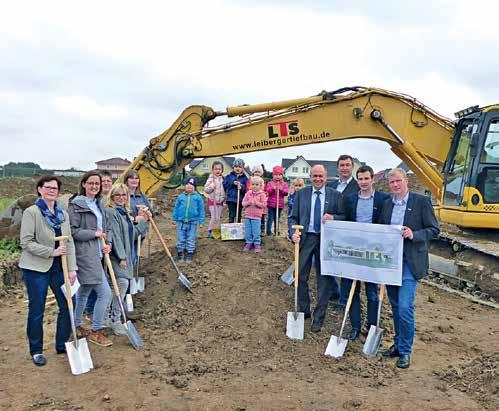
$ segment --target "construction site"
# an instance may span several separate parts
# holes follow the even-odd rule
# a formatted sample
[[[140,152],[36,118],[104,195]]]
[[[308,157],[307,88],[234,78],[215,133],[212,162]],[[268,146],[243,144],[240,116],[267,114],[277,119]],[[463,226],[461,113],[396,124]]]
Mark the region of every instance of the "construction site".
[[[286,238],[266,237],[261,255],[241,253],[242,242],[210,239],[201,231],[195,264],[181,264],[180,268],[193,284],[193,294],[183,287],[157,239],[152,237],[150,258],[144,251],[142,273],[146,279],[145,291],[136,295],[135,305],[140,317],[134,324],[144,340],[144,349],[135,352],[125,337],[113,337],[113,347],[90,346],[95,368],[85,375],[71,376],[66,356],[56,355],[52,345],[54,341],[56,305],[48,303],[45,320],[47,366],[38,368],[31,365],[25,333],[27,309],[25,290],[15,261],[3,261],[0,306],[0,372],[3,377],[0,389],[0,408],[16,410],[157,410],[221,409],[244,410],[270,409],[425,410],[494,410],[499,407],[497,370],[499,313],[492,297],[481,297],[478,293],[466,292],[468,298],[441,289],[445,281],[436,277],[421,284],[416,298],[417,328],[412,367],[408,370],[396,369],[393,360],[380,357],[365,357],[362,353],[364,338],[349,344],[344,356],[338,360],[325,356],[324,351],[330,336],[338,331],[340,313],[330,308],[323,330],[317,334],[310,333],[310,320],[306,320],[304,341],[294,341],[286,338],[286,313],[292,309],[293,289],[279,280],[293,259],[293,246]],[[175,237],[170,218],[175,193],[169,191],[161,194],[156,220],[170,248],[174,251]],[[386,330],[383,343],[386,348],[391,342],[393,328],[390,305],[385,301],[380,325]],[[448,283],[444,288],[464,293]],[[312,273],[311,283],[316,284]]]

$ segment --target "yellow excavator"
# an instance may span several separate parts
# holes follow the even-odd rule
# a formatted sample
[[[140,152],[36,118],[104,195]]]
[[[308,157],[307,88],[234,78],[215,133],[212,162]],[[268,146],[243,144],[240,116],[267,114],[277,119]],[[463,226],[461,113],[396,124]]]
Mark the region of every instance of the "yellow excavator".
[[[486,289],[487,295],[499,298],[498,286],[499,228],[499,105],[483,107],[473,106],[457,112],[455,121],[445,118],[411,96],[377,88],[347,87],[331,92],[324,91],[313,97],[260,104],[229,107],[224,111],[216,111],[210,107],[198,105],[188,107],[166,131],[151,140],[149,144],[134,160],[129,169],[136,169],[140,176],[142,190],[149,196],[163,186],[171,186],[176,176],[194,159],[358,138],[374,139],[384,141],[427,187],[432,196],[436,213],[442,223],[441,239],[451,245],[452,255],[448,258],[434,257],[434,272],[456,278],[461,288]],[[462,262],[453,258],[456,253],[462,254],[462,250],[474,252]],[[210,121],[221,117],[236,118],[211,127]]]

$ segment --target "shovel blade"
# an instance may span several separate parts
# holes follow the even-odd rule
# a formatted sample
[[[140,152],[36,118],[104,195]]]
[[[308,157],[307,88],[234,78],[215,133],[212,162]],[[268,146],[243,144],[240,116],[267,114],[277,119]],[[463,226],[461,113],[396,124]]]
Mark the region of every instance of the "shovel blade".
[[[138,277],[138,282],[137,286],[138,292],[144,292],[145,286],[145,277]]]
[[[292,285],[294,281],[294,263],[292,263],[285,272],[281,275],[280,279],[286,284],[288,285]]]
[[[330,356],[335,358],[339,358],[342,357],[345,351],[348,341],[348,340],[343,338],[339,338],[336,336],[332,335],[327,346],[325,351],[325,355]]]
[[[192,287],[192,285],[189,279],[183,274],[179,272],[179,274],[178,278],[183,285],[192,293],[193,292]]]
[[[130,290],[130,294],[134,295],[137,294],[138,290],[138,284],[136,278],[132,278],[130,281],[130,287],[129,285]]]
[[[131,294],[126,294],[125,303],[126,301],[126,311],[129,312],[133,312],[134,310],[134,306],[132,296]]]
[[[86,338],[78,339],[78,346],[77,348],[75,342],[66,342],[65,345],[68,358],[70,365],[71,371],[73,375],[79,375],[88,372],[93,368],[93,364],[92,359],[90,355]]]
[[[287,323],[286,334],[288,338],[292,339],[303,340],[304,336],[304,313],[300,312],[297,313],[293,312],[287,312]],[[296,314],[296,319],[295,317]]]
[[[138,333],[135,327],[131,321],[127,321],[125,326],[127,334],[127,336],[134,349],[138,351],[144,346],[144,343],[142,339]]]
[[[376,356],[381,344],[382,337],[384,333],[384,329],[378,328],[375,325],[371,325],[363,348],[363,353],[367,356]]]

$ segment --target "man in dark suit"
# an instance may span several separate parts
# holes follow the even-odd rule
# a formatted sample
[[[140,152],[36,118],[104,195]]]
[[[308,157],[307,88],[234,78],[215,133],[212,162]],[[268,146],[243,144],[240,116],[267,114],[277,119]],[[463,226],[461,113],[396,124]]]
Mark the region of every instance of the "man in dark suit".
[[[407,177],[404,169],[396,168],[389,171],[389,186],[393,197],[385,202],[380,217],[380,223],[385,224],[402,225],[401,234],[404,238],[403,255],[402,286],[387,286],[387,292],[392,307],[394,326],[394,344],[382,354],[386,357],[399,357],[396,366],[400,368],[409,368],[415,331],[415,317],[414,302],[418,283],[427,273],[429,266],[429,257],[428,253],[429,241],[438,237],[440,229],[429,198],[409,191]]]
[[[374,190],[373,186],[374,180],[374,174],[373,170],[370,166],[364,165],[357,170],[356,175],[360,189],[357,193],[353,193],[344,197],[345,215],[345,220],[364,223],[378,223],[379,218],[384,202],[390,198],[388,194]],[[351,330],[348,336],[348,340],[355,340],[359,335],[361,328],[360,282],[357,282],[354,296],[350,310],[349,315],[351,326]],[[367,326],[376,325],[377,321],[378,295],[378,286],[374,283],[365,282],[365,289],[367,300]],[[352,284],[352,280],[347,278],[341,278],[341,304],[344,308],[346,304]]]
[[[337,161],[337,166],[339,174],[339,179],[331,183],[328,183],[327,186],[330,187],[339,192],[342,193],[344,198],[351,194],[358,193],[359,189],[358,183],[353,176],[353,160],[352,156],[345,154],[340,155]]]
[[[327,220],[343,220],[344,218],[341,194],[325,186],[327,175],[325,167],[321,165],[314,165],[310,173],[313,185],[302,189],[297,192],[290,220],[293,225],[298,224],[304,227],[303,232],[299,234],[293,234],[292,238],[295,243],[300,242],[299,269],[298,302],[299,309],[308,319],[311,315],[309,289],[308,282],[313,257],[315,259],[317,282],[317,304],[314,311],[312,324],[311,328],[312,332],[319,332],[324,322],[329,300],[333,290],[333,283],[337,286],[333,277],[321,275],[320,254],[320,241],[322,224]]]

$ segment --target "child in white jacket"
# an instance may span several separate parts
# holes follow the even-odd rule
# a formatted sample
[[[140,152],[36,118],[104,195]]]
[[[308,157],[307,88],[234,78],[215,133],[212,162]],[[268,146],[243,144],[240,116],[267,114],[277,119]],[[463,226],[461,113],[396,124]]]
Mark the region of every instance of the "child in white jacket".
[[[206,196],[211,217],[208,227],[208,237],[213,238],[213,231],[219,234],[221,223],[221,216],[224,205],[225,197],[225,192],[223,186],[223,164],[216,160],[212,165],[212,172],[205,183],[204,190]]]

